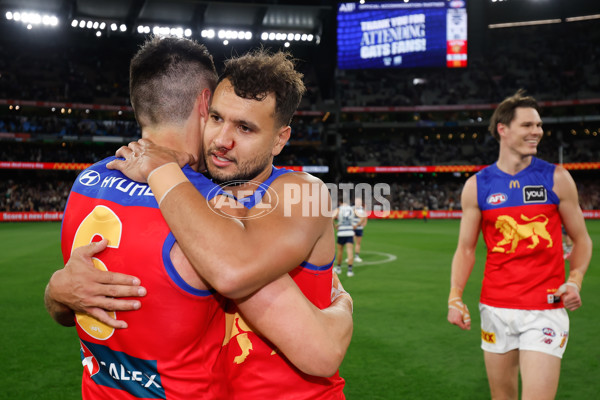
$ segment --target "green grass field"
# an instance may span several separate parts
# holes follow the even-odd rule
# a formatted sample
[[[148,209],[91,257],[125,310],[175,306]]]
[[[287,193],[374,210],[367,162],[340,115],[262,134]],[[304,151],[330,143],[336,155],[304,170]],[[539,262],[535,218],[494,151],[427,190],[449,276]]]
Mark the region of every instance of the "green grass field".
[[[366,229],[361,256],[365,262],[356,266],[354,278],[341,277],[344,285],[354,298],[354,335],[340,373],[347,381],[345,393],[349,400],[397,399],[488,399],[489,394],[480,345],[479,320],[477,307],[485,250],[481,239],[478,248],[477,264],[463,297],[473,314],[473,330],[464,332],[446,322],[450,262],[457,242],[458,221],[448,220],[438,221],[402,220],[398,221],[370,221]],[[0,302],[3,313],[3,345],[0,354],[0,399],[78,399],[81,371],[78,343],[74,329],[64,328],[54,323],[44,310],[43,303],[44,288],[52,272],[62,264],[59,247],[59,223],[1,223],[0,228]],[[571,314],[571,331],[569,344],[563,363],[557,399],[593,399],[599,396],[600,347],[597,343],[600,326],[600,269],[597,257],[600,249],[600,221],[588,221],[588,228],[594,242],[594,258],[586,276],[582,293],[583,307]]]

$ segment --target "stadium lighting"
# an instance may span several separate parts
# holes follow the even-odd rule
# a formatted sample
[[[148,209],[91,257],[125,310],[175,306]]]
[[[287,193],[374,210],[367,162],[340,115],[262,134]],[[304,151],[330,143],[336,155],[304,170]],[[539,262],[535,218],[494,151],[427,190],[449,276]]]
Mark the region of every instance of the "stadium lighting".
[[[201,31],[201,36],[202,38],[206,38],[210,39],[214,38],[215,34],[214,30],[211,29],[207,30],[205,29]]]
[[[127,26],[125,24],[121,24],[119,28],[119,29],[121,32],[125,32],[127,30]]]
[[[78,20],[74,19],[73,19],[71,23],[72,28],[73,27],[77,27],[78,23]]]
[[[96,31],[96,37],[101,37],[102,34],[101,31]]]
[[[303,33],[303,34],[292,32],[285,33],[281,32],[263,32],[261,35],[261,40],[265,41],[269,40],[274,41],[282,41],[286,42],[299,41],[307,41],[312,42],[314,39],[315,43],[317,40],[314,35],[310,34]]]
[[[285,42],[284,45],[284,47],[288,48],[289,46],[290,48],[290,43],[289,42]]]
[[[35,26],[39,26],[39,25],[55,27],[57,26],[59,21],[57,17],[53,15],[48,15],[46,14],[42,15],[36,12],[18,11],[8,11],[4,14],[7,20],[12,20],[16,22],[21,22],[25,25],[27,29],[31,29]]]
[[[163,37],[167,37],[167,36],[183,38],[184,36],[189,38],[192,34],[192,30],[188,28],[178,27],[159,26],[157,25],[151,28],[146,25],[139,25],[136,30],[140,34],[147,34],[151,32],[155,35]]]
[[[112,23],[110,27],[111,31],[115,31],[119,28],[118,27],[116,23]]]
[[[246,31],[229,30],[225,29],[220,29],[216,35],[218,39],[235,40],[249,40],[253,37],[252,32]],[[210,29],[211,30],[202,30],[202,37],[209,38],[214,38],[214,30]]]

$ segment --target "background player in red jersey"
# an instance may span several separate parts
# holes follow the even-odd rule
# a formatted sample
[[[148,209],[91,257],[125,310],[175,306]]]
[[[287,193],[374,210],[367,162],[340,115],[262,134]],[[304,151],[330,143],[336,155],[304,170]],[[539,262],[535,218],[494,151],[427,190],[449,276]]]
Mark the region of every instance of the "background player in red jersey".
[[[296,71],[288,54],[257,52],[228,60],[209,108],[209,120],[204,131],[204,155],[209,174],[213,180],[223,183],[236,182],[229,189],[236,198],[255,198],[261,184],[268,187],[272,196],[261,198],[261,206],[248,209],[248,218],[241,221],[224,218],[216,214],[182,174],[180,166],[191,160],[187,155],[178,158],[176,154],[143,139],[119,150],[117,154],[126,159],[110,164],[133,178],[148,182],[160,204],[161,211],[191,263],[210,284],[228,297],[239,298],[248,295],[268,282],[290,272],[305,294],[312,302],[323,308],[328,302],[335,247],[331,214],[311,211],[330,209],[331,202],[327,188],[321,181],[306,173],[282,173],[272,167],[273,158],[282,150],[290,136],[290,122],[304,91],[301,74]],[[326,379],[315,379],[299,372],[273,351],[272,346],[242,324],[236,315],[231,337],[221,358],[232,390],[229,398],[309,398],[342,399],[344,382],[338,374]],[[312,339],[300,330],[295,344],[301,348]],[[301,194],[299,200],[291,194]],[[263,213],[267,207],[272,212]]]
[[[578,201],[576,186],[570,175],[564,168],[546,163],[534,157],[543,134],[542,123],[535,100],[519,91],[499,104],[491,119],[489,129],[500,144],[498,161],[467,180],[462,193],[462,215],[458,245],[452,262],[451,287],[449,302],[448,321],[464,329],[471,329],[470,315],[466,305],[462,301],[462,294],[475,262],[475,253],[478,236],[482,232],[488,250],[480,303],[482,345],[492,399],[518,399],[518,373],[522,374],[522,399],[554,399],[558,385],[561,361],[568,337],[569,323],[565,308],[572,311],[581,306],[581,284],[591,258],[592,246]],[[566,284],[561,237],[561,222],[573,241],[569,275]]]
[[[216,79],[211,59],[205,48],[187,40],[167,39],[155,39],[145,44],[132,62],[132,102],[144,136],[179,151],[201,148],[200,134],[207,115],[208,100]],[[346,349],[337,344],[336,332],[342,332],[342,342],[348,344],[351,331],[351,300],[338,291],[335,295],[342,294],[328,310],[320,311],[305,298],[286,273],[253,294],[239,301],[239,308],[257,330],[263,332],[292,362],[296,362],[303,371],[314,374],[331,375],[336,371]],[[104,241],[75,250],[65,269],[56,272],[49,283],[46,295],[47,307],[55,319],[66,325],[74,325],[73,309],[90,313],[106,323],[107,332],[112,327],[125,327],[124,322],[112,319],[101,309],[81,303],[81,299],[70,293],[71,289],[95,291],[113,296],[137,296],[142,288],[126,286],[135,279],[129,275],[102,273],[91,267],[91,257],[104,250],[108,243]],[[161,245],[149,241],[135,246],[156,246],[141,252],[137,248],[133,254],[158,253],[157,259],[146,260],[142,270],[136,270],[133,262],[119,271],[144,274],[150,262],[158,264],[157,276],[145,276],[144,281],[165,281],[167,286],[180,286],[182,291],[191,292],[181,298],[192,297],[195,289],[209,290],[206,282],[193,270],[176,243],[172,244],[170,258],[175,270],[164,270],[170,278],[159,272],[163,261]],[[121,337],[140,329],[152,332],[173,322],[176,313],[170,310],[168,315],[161,314],[164,307],[147,307],[151,297],[164,305],[181,303],[176,291],[164,299],[163,289],[150,292],[142,302],[145,306],[135,313],[127,314],[124,319],[132,322],[126,331],[112,331],[106,346],[119,345]],[[172,353],[170,357],[175,365],[169,366],[179,374],[186,374],[185,369],[190,365],[195,371],[191,376],[213,366],[193,366],[194,362],[211,362],[204,359],[190,359],[188,354],[202,351],[193,348],[180,337],[169,341],[169,345],[181,348],[182,356]],[[214,323],[219,323],[218,312],[211,322],[210,332],[217,339],[202,338],[198,325],[194,323],[196,313],[191,309],[184,316],[191,324],[168,328],[174,334],[192,329],[199,342],[211,342],[220,348],[226,328],[224,318],[220,327],[214,327]],[[71,248],[83,242],[71,239],[85,213],[78,213],[76,201],[70,200],[63,228],[63,240],[68,241],[64,251],[66,260]],[[211,398],[211,394],[193,390],[191,382],[176,382],[169,385],[166,378],[167,372],[162,372],[163,381],[169,398],[174,398],[173,385],[186,386],[185,396],[193,394],[197,398]],[[125,227],[134,234],[149,231],[155,233],[161,220],[167,235],[169,230],[161,217],[156,223],[149,220]],[[106,299],[111,303],[91,304],[117,310],[139,307],[139,302]],[[145,205],[139,198],[126,193],[125,206],[131,207],[123,216],[134,214]],[[99,190],[98,199],[89,197],[87,203],[105,203],[114,208],[116,199]],[[295,340],[299,330],[311,337],[311,341],[299,347]],[[114,238],[110,238],[107,251],[96,256],[102,259],[115,252]],[[202,181],[202,177],[188,169],[185,174],[194,182]],[[143,348],[145,356],[151,358],[158,349]],[[219,188],[204,178],[202,185],[208,185],[208,189]],[[84,351],[84,360],[90,359],[89,350]],[[131,246],[130,242],[122,242],[122,246]],[[95,320],[94,326],[105,328]],[[220,398],[223,393],[216,393],[213,397]],[[125,177],[115,177],[124,183]],[[339,321],[343,328],[334,327]],[[207,380],[207,375],[196,378]],[[186,87],[177,87],[177,81]]]

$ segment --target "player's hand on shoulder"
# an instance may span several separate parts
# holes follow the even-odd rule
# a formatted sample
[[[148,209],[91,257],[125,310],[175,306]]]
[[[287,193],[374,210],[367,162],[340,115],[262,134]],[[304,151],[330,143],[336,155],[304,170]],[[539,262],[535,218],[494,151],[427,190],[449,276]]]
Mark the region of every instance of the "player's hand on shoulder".
[[[176,151],[162,146],[157,145],[147,139],[141,139],[118,149],[115,155],[121,159],[114,160],[107,164],[108,169],[115,169],[120,171],[129,178],[135,181],[147,183],[148,178],[152,171],[168,163],[177,163],[181,168],[187,164],[192,165],[196,164],[198,160],[196,156],[189,153]]]

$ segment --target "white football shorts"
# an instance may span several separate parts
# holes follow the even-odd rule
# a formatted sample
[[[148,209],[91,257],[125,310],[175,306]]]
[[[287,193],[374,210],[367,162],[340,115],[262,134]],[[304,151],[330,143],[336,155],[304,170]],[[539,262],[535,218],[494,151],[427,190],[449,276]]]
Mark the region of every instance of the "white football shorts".
[[[486,305],[479,303],[481,324],[482,350],[494,353],[505,353],[513,349],[536,351],[562,358],[567,345],[569,330],[569,318],[565,308],[546,310],[526,310],[499,308]]]

